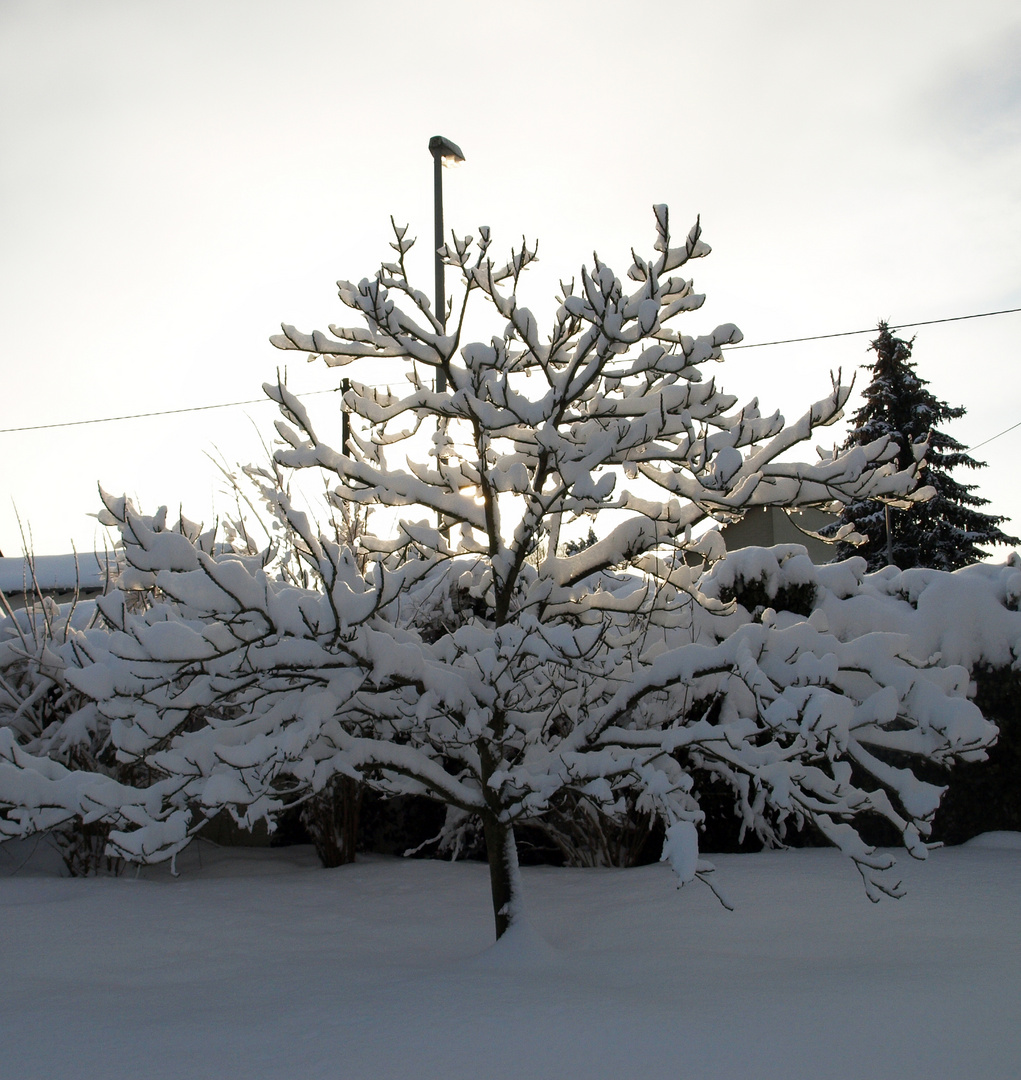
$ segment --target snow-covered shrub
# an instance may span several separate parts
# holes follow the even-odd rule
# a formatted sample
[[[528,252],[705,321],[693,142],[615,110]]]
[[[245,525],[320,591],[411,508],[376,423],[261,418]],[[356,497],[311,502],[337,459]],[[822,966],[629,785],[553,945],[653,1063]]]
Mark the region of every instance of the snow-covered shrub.
[[[59,605],[37,588],[27,590],[25,606],[14,610],[0,591],[0,739],[28,754],[58,762],[71,770],[115,776],[119,771],[101,716],[84,695],[68,684],[65,677],[67,641],[74,631],[81,632],[95,624],[97,612],[93,601],[74,601]],[[48,832],[73,877],[102,871],[120,872],[121,860],[107,851],[110,823],[81,812],[69,816],[59,814]],[[30,781],[29,773],[20,779]]]
[[[723,552],[718,531],[694,539],[692,528],[764,505],[811,506],[837,497],[912,500],[916,466],[897,471],[889,438],[803,464],[790,461],[790,450],[839,417],[850,390],[838,382],[793,425],[722,393],[702,369],[741,335],[731,324],[694,338],[673,327],[704,300],[677,271],[708,251],[697,224],[677,247],[671,242],[667,209],[657,206],[654,254],[633,259],[630,293],[602,261],[564,288],[548,337],[516,296],[519,277],[535,255],[526,245],[502,265],[489,258],[490,237],[453,239],[442,255],[462,278],[453,329],[407,278],[407,231],[395,229],[396,259],[367,281],[340,283],[340,300],[365,325],[306,334],[289,327],[273,343],[376,375],[381,357],[404,361],[407,385],[399,392],[352,379],[342,401],[354,420],[346,448],[330,447],[301,401],[279,382],[265,387],[282,410],[274,468],[261,476],[262,495],[286,525],[308,577],[273,575],[270,555],[230,552],[108,496],[104,519],[121,530],[129,574],[99,605],[111,630],[77,635],[70,681],[105,718],[118,761],[149,772],[148,785],[71,774],[8,743],[0,744],[0,830],[13,835],[83,809],[111,823],[110,850],[132,859],[172,857],[223,806],[247,824],[327,788],[339,776],[356,778],[385,794],[427,796],[449,807],[447,839],[478,827],[488,855],[498,937],[521,910],[514,829],[580,799],[612,822],[635,810],[662,823],[665,854],[683,884],[710,872],[697,851],[701,812],[692,772],[704,769],[730,786],[747,829],[779,837],[787,819],[811,822],[856,863],[871,897],[899,891],[890,859],[860,840],[853,823],[865,811],[885,816],[919,858],[941,790],[884,761],[887,750],[939,762],[981,757],[993,731],[966,697],[967,672],[929,666],[902,633],[880,631],[881,612],[846,638],[829,626],[824,608],[745,621],[701,583],[689,560],[713,564]],[[361,535],[357,549],[298,510],[281,477],[306,470],[330,473],[332,507],[390,507],[400,516],[391,537]],[[595,518],[598,541],[572,554],[560,554],[560,529]],[[465,313],[479,300],[497,319],[490,341],[467,340]],[[132,585],[156,599],[143,611],[129,603]],[[718,711],[693,713],[692,702],[719,698]],[[426,458],[418,431],[436,432]]]
[[[945,779],[947,790],[935,819],[933,829],[934,838],[953,844],[964,842],[984,832],[997,831],[1021,832],[1021,672],[1015,667],[994,667],[980,662],[971,672],[976,688],[974,700],[985,716],[995,722],[999,730],[997,743],[988,751],[988,761],[961,764]]]
[[[1000,735],[983,762],[963,762],[948,770],[949,762],[913,763],[910,755],[891,748],[884,754],[888,763],[911,767],[930,784],[947,788],[932,824],[933,839],[957,844],[987,830],[1021,828],[1021,620],[1016,599],[1021,592],[1021,562],[1012,554],[1004,564],[976,564],[951,572],[920,568],[903,571],[888,567],[869,575],[861,558],[819,568],[790,561],[797,547],[737,551],[715,569],[704,587],[713,595],[721,595],[749,576],[765,583],[770,595],[783,596],[789,588],[812,590],[813,604],[832,631],[847,641],[876,627],[904,635],[911,655],[930,664],[958,665],[971,677],[973,698],[984,716],[998,724]],[[767,616],[781,623],[792,619],[779,603]],[[890,843],[897,837],[887,829],[869,829],[869,834]],[[762,608],[743,611],[741,618],[751,620]]]
[[[662,824],[651,811],[638,809],[636,796],[626,793],[612,812],[575,791],[567,790],[554,800],[543,815],[518,827],[516,831],[520,845],[534,847],[534,853],[526,849],[524,861],[552,862],[573,867],[631,867],[658,860],[662,851],[663,835]]]
[[[722,561],[715,566],[713,577],[716,596],[725,603],[734,602],[757,618],[768,608],[807,616],[813,611],[816,598],[816,587],[813,577],[811,561],[804,548],[797,545],[790,545],[781,548],[767,549],[743,549],[741,560]],[[757,564],[752,557],[754,551],[762,551],[762,557]]]

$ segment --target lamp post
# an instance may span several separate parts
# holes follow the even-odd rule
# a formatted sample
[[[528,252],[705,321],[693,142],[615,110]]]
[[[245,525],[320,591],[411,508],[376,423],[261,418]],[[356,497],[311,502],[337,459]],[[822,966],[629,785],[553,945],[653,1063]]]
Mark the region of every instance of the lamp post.
[[[459,147],[448,139],[438,135],[432,137],[429,142],[429,150],[434,160],[434,200],[435,308],[438,319],[445,330],[446,314],[444,276],[444,265],[440,252],[443,242],[442,169],[444,165],[454,165],[464,161],[464,156]],[[442,366],[437,369],[436,378],[436,391],[443,392],[446,388],[446,374]]]

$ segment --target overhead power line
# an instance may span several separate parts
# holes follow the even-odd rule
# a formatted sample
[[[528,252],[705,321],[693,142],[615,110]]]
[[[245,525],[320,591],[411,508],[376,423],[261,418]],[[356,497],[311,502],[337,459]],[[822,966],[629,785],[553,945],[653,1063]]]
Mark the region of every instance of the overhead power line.
[[[117,416],[0,429],[0,434],[7,433],[26,432],[113,422],[164,416],[266,403],[273,401],[268,396],[262,398],[155,411]],[[338,392],[340,387],[333,389],[301,393],[294,396],[302,398]]]
[[[876,326],[864,329],[763,342],[731,345],[727,348],[733,350],[789,344],[867,334],[876,332]],[[899,330],[931,325],[982,318],[1020,312],[1021,307],[950,317],[907,323],[890,324],[890,330]]]
[[[970,452],[976,450],[986,445],[1021,426],[1021,421],[1018,422],[998,433],[966,449]]]
[[[0,434],[31,432],[115,422],[245,406],[269,402],[269,397],[212,404],[107,417],[5,428],[0,428]],[[876,326],[864,329],[727,346],[731,350],[790,344],[874,333]],[[891,329],[898,330],[1002,315],[1021,312],[1021,307],[906,323],[889,324]],[[339,392],[341,387],[328,390],[314,391],[296,395],[301,398]],[[1020,422],[970,449],[985,445],[1021,425]],[[388,384],[366,384],[382,386]]]

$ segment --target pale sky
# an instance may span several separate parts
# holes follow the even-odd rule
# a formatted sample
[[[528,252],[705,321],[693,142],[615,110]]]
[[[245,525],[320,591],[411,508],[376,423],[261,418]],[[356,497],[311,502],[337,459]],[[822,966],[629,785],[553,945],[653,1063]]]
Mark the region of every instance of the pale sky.
[[[252,399],[284,363],[296,388],[334,388],[342,373],[272,349],[267,340],[283,320],[308,331],[345,317],[333,282],[370,276],[389,252],[389,215],[411,225],[421,288],[431,293],[432,169],[428,137],[441,133],[462,146],[467,162],[445,178],[446,224],[464,234],[490,224],[497,252],[538,236],[540,258],[524,294],[542,324],[551,320],[557,283],[598,254],[624,276],[631,246],[648,253],[654,236],[651,204],[668,202],[677,235],[699,215],[714,254],[692,268],[707,305],[683,326],[694,335],[731,320],[756,342],[1021,307],[1021,7],[1013,0],[889,0],[841,5],[805,0],[466,3],[456,0],[349,3],[344,0],[0,0],[0,429],[56,424]],[[39,555],[102,546],[96,485],[209,522],[226,505],[211,454],[233,463],[259,459],[276,413],[263,405],[0,435],[0,551],[21,551],[15,506]],[[932,392],[969,412],[945,430],[971,446],[1021,421],[1021,314],[917,328],[914,357]],[[868,360],[867,336],[733,352],[715,373],[723,388],[794,418],[829,389],[831,368],[849,373]],[[976,452],[990,467],[965,476],[1021,531],[1020,427]],[[816,440],[829,445],[844,435],[834,427]]]

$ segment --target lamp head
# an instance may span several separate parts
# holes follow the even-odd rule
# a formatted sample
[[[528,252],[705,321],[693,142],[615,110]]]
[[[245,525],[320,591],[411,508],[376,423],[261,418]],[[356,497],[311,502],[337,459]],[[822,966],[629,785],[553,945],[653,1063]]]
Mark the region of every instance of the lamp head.
[[[448,139],[442,136],[436,135],[429,140],[429,150],[434,157],[440,159],[445,166],[457,165],[465,160],[463,153],[458,146]]]

